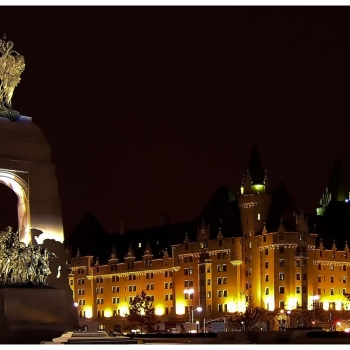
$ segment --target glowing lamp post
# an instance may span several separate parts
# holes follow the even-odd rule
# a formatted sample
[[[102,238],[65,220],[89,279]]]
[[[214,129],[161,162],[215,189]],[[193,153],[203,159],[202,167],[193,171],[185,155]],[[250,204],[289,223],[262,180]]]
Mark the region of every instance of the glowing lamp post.
[[[185,289],[184,292],[186,294],[188,294],[189,302],[189,307],[188,311],[189,317],[189,323],[192,324],[191,314],[192,316],[191,309],[191,304],[190,299],[191,301],[191,296],[194,292],[194,289],[192,288],[188,289]]]
[[[316,300],[319,300],[320,296],[318,295],[314,295],[312,296],[313,302],[313,315],[314,321],[312,322],[315,328],[316,324]]]
[[[202,311],[202,307],[198,306],[200,307],[198,307],[193,310],[193,307],[192,310],[191,322],[192,321],[191,323],[193,323],[194,317],[194,311],[202,312],[200,311]]]
[[[287,310],[287,314],[288,320],[287,319],[288,323],[288,328],[292,327],[291,326],[290,322],[291,324],[290,320],[291,310]]]

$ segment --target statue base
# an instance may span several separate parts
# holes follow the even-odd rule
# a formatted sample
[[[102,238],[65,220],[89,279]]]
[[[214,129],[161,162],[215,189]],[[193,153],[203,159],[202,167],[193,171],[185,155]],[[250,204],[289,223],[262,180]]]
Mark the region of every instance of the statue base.
[[[8,343],[11,344],[15,343],[22,344],[37,344],[43,341],[50,341],[54,337],[60,336],[65,331],[70,331],[71,324],[68,312],[66,306],[66,298],[65,291],[52,288],[4,287],[0,289],[0,343],[4,344]]]

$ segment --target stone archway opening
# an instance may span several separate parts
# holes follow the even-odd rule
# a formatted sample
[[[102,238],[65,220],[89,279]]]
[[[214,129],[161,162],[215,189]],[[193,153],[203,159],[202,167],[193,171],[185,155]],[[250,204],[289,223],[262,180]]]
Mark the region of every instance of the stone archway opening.
[[[11,172],[7,171],[0,171],[0,183],[6,186],[16,195],[17,199],[17,219],[18,224],[13,226],[14,231],[16,226],[19,232],[19,237],[20,241],[26,244],[31,243],[30,222],[29,200],[28,199],[29,191],[27,183],[19,176]],[[7,227],[12,225],[6,225]]]
[[[5,231],[6,226],[11,226],[15,232],[18,231],[18,198],[15,192],[10,188],[6,185],[0,182],[0,231]]]

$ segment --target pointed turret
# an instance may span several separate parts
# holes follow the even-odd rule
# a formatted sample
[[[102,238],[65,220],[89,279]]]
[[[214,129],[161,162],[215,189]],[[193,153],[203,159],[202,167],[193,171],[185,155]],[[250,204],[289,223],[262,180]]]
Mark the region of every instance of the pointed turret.
[[[185,233],[185,238],[184,243],[187,244],[189,243],[189,240],[188,235],[189,234]]]
[[[247,194],[254,193],[266,193],[267,191],[266,187],[267,181],[267,172],[263,169],[261,161],[256,145],[254,145],[251,155],[247,171],[243,178],[241,189],[241,195]]]
[[[280,222],[277,232],[280,233],[280,232],[284,233],[285,231],[285,227],[284,227],[282,218],[281,217]]]
[[[111,260],[118,260],[116,251],[115,246],[113,243],[111,254],[110,259]]]
[[[262,235],[266,235],[268,232],[266,228],[266,224],[264,222],[262,233]]]
[[[339,159],[334,163],[328,183],[328,190],[331,195],[331,199],[337,201],[344,201],[349,199],[349,185],[348,180],[342,163]]]
[[[249,163],[249,168],[248,168],[253,184],[264,184],[265,174],[265,172],[262,166],[262,164],[258,150],[256,145],[254,145],[251,155]]]
[[[347,241],[345,241],[345,244],[344,251],[347,252],[349,251],[348,244],[347,246]]]
[[[224,238],[223,237],[222,230],[222,219],[220,219],[220,223],[219,227],[218,234],[217,238],[220,239]]]
[[[206,225],[204,217],[203,216],[201,227],[199,228],[198,226],[197,242],[201,241],[205,241],[209,240],[210,232],[209,225]]]
[[[320,240],[319,249],[323,251],[324,250],[324,246],[321,238]]]
[[[307,218],[306,219],[302,210],[299,216],[296,216],[296,228],[299,233],[303,233],[304,234],[309,233],[308,221]],[[306,235],[304,238],[306,239]]]
[[[147,242],[144,253],[143,257],[152,257],[153,255],[151,246],[149,240],[147,240]]]
[[[96,259],[95,266],[100,266],[99,260],[98,256]]]
[[[164,259],[168,259],[169,258],[169,254],[168,253],[167,248],[165,248],[163,257]]]
[[[76,256],[76,258],[80,258],[81,254],[80,253],[80,248],[78,248]]]
[[[350,188],[349,184],[342,162],[338,159],[334,164],[329,178],[328,185],[326,188],[325,192],[320,200],[320,206],[316,209],[317,215],[322,216],[325,214],[326,209],[331,202],[348,202],[350,197]]]
[[[337,251],[337,249],[336,244],[334,239],[333,238],[332,251]]]
[[[133,248],[131,244],[131,242],[130,242],[127,254],[127,257],[125,258],[135,258],[135,254]]]

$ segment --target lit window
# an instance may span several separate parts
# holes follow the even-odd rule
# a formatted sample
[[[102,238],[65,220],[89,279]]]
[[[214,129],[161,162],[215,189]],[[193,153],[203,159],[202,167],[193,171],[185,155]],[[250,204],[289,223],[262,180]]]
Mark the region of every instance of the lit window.
[[[260,221],[260,213],[258,213],[257,220]]]

